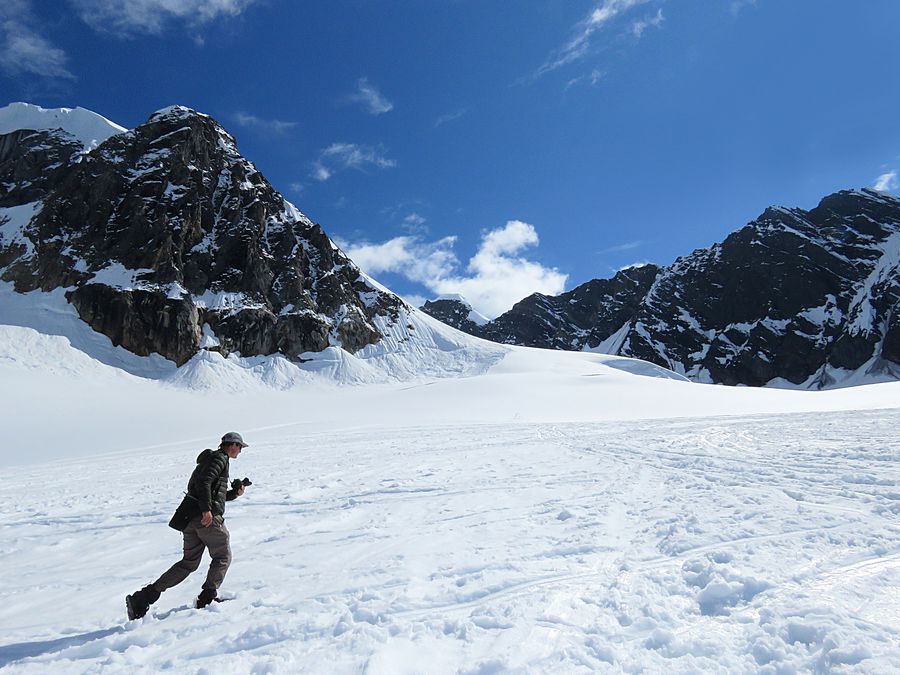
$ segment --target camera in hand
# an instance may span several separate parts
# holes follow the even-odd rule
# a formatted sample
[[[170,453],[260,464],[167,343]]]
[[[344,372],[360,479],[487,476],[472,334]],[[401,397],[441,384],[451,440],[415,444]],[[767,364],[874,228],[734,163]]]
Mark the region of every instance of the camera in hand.
[[[238,490],[241,486],[246,487],[252,485],[252,483],[249,478],[245,477],[242,479],[234,479],[231,484],[231,488],[234,490]]]

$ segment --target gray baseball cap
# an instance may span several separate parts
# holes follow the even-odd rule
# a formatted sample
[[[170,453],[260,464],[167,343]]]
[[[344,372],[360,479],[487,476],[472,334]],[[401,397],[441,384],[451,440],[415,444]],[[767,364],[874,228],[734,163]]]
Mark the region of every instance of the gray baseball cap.
[[[240,444],[242,448],[249,446],[243,440],[240,434],[236,432],[228,432],[222,437],[221,441],[222,445],[236,443]]]

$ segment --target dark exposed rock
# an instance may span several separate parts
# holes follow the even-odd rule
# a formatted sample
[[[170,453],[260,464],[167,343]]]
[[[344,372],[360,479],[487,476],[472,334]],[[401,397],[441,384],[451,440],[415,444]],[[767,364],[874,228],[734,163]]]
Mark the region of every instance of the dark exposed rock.
[[[234,351],[246,356],[282,353],[292,358],[336,344],[353,352],[382,339],[374,323],[377,316],[396,319],[401,300],[372,286],[320,228],[282,198],[250,162],[239,155],[233,138],[211,118],[180,106],[158,112],[131,132],[116,134],[88,153],[65,131],[19,131],[0,136],[0,206],[17,206],[42,201],[16,241],[0,241],[0,279],[14,282],[17,292],[66,288],[68,299],[93,328],[136,354],[158,353],[181,364],[199,350],[204,323],[209,325],[224,354]]]
[[[74,156],[84,148],[81,143],[68,134],[59,130],[19,130],[0,136],[0,207],[14,206],[34,201],[46,194],[59,179],[60,174],[64,172]]]
[[[197,306],[188,297],[170,298],[160,291],[116,289],[103,284],[86,284],[66,293],[66,297],[76,308],[81,318],[95,330],[108,336],[114,345],[123,347],[141,356],[146,356],[154,352],[161,354],[181,365],[196,353],[201,336]]]
[[[469,319],[472,308],[461,299],[440,299],[426,302],[421,309],[441,321],[470,334],[501,343],[556,349],[581,349],[586,346],[594,349],[633,316],[660,269],[655,264],[623,269],[611,279],[590,281],[558,296],[552,296],[536,293],[515,304],[510,310],[492,321],[479,325]]]
[[[704,382],[760,386],[778,378],[812,387],[831,386],[842,371],[900,372],[900,199],[870,190],[850,190],[828,196],[813,210],[772,208],[720,243],[678,259],[666,269],[647,266],[619,272],[613,279],[591,281],[559,296],[531,295],[492,322],[475,328],[456,321],[456,328],[499,342],[573,350],[590,349],[648,360]]]
[[[635,312],[659,272],[659,268],[653,264],[621,270],[611,279],[595,279],[558,296],[534,294],[524,299],[482,329],[482,336],[499,342],[557,349],[570,349],[595,348],[619,329]]]
[[[480,335],[480,326],[470,319],[472,307],[460,299],[452,298],[440,298],[425,302],[421,309],[433,317],[446,324],[473,335]]]

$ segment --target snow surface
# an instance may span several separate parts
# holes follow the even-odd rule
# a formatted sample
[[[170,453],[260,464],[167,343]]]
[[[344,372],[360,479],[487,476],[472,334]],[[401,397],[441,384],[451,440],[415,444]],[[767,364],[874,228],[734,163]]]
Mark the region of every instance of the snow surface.
[[[17,243],[25,248],[24,255],[32,255],[34,248],[31,240],[24,234],[24,230],[38,211],[42,208],[42,201],[34,202],[12,207],[0,208],[0,245],[7,247]]]
[[[413,310],[391,327],[385,342],[354,355],[332,348],[299,366],[281,358],[228,359],[206,351],[180,369],[164,359],[131,356],[79,322],[61,293],[19,295],[0,285],[0,426],[4,433],[1,494],[0,670],[13,673],[186,672],[246,673],[897,672],[900,668],[900,382],[818,392],[721,387],[687,382],[657,366],[621,357],[493,345],[457,332]],[[191,609],[205,571],[165,594],[145,619],[125,622],[124,595],[153,580],[180,556],[181,538],[165,525],[179,501],[198,451],[234,428],[251,444],[232,465],[232,476],[249,476],[255,484],[226,512],[235,560],[220,593],[234,600],[202,610]]]
[[[22,102],[14,102],[0,109],[0,134],[6,134],[21,129],[61,129],[69,133],[82,143],[86,151],[94,148],[112,136],[127,131],[127,129],[89,110],[79,107],[46,109],[39,106]]]

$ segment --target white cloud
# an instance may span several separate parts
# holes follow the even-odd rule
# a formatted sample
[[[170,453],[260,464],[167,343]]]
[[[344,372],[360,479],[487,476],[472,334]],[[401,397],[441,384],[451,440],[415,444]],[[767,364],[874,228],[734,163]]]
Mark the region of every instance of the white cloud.
[[[361,103],[365,106],[370,114],[375,115],[383,114],[393,110],[393,103],[386,98],[375,86],[370,84],[367,78],[363,77],[358,80],[358,91],[348,96],[348,101]]]
[[[509,254],[514,254],[529,246],[539,244],[539,239],[534,226],[517,220],[507,221],[506,227],[490,231],[483,236],[481,248],[476,256],[483,255],[492,258]]]
[[[314,164],[313,175],[318,181],[326,181],[339,171],[350,169],[364,170],[368,166],[382,169],[396,167],[396,162],[385,157],[381,149],[369,146],[345,143],[334,143],[321,151],[319,158]]]
[[[464,108],[459,110],[442,115],[435,120],[433,127],[437,128],[445,124],[456,120],[462,117],[468,113],[468,109]]]
[[[464,296],[476,310],[489,317],[495,317],[510,308],[514,303],[535,292],[554,295],[563,292],[568,276],[553,268],[547,268],[537,262],[514,256],[525,248],[540,243],[534,226],[514,219],[508,222],[505,227],[487,233],[482,239],[481,247],[465,268],[468,274],[439,280],[432,287],[439,293],[458,293]]]
[[[897,170],[892,170],[878,176],[873,186],[873,189],[884,192],[893,191],[900,187],[898,183],[898,174]]]
[[[30,4],[27,0],[5,0],[0,7],[0,70],[11,76],[36,76],[71,80],[76,78],[68,69],[67,64],[68,58],[65,52],[51,43],[48,39],[41,35]]]
[[[633,22],[631,28],[632,33],[635,38],[640,38],[648,27],[660,27],[664,20],[662,9],[658,9],[656,15],[650,18],[640,19]]]
[[[433,293],[441,295],[456,293],[464,296],[476,310],[489,317],[495,317],[507,310],[516,302],[533,293],[558,294],[564,290],[567,275],[519,255],[524,249],[535,246],[540,242],[534,226],[517,220],[512,220],[502,227],[489,231],[482,236],[480,247],[461,272],[461,264],[453,251],[457,238],[451,236],[431,243],[414,236],[401,236],[379,244],[366,243],[342,246],[346,254],[364,270],[374,276],[384,272],[396,273],[423,285]]]
[[[362,269],[369,274],[375,276],[381,273],[388,272],[400,274],[413,281],[430,288],[433,281],[451,275],[459,263],[452,249],[456,241],[456,237],[446,237],[435,242],[424,242],[417,236],[400,236],[382,243],[339,244],[346,254]]]
[[[601,250],[599,253],[604,253],[621,252],[636,249],[643,245],[643,240],[636,240],[612,246]]]
[[[290,122],[272,119],[273,120],[264,119],[238,110],[233,116],[236,123],[242,127],[254,130],[258,132],[282,135],[286,133],[297,126],[297,122]]]
[[[634,7],[645,3],[650,0],[603,0],[603,2],[590,12],[587,17],[578,23],[574,29],[572,38],[560,49],[552,55],[534,74],[538,77],[573,62],[584,58],[590,51],[595,34],[615,19],[626,13]]]
[[[81,19],[96,31],[124,36],[137,33],[160,34],[173,22],[182,21],[193,26],[203,25],[223,17],[236,17],[257,0],[70,0]]]

